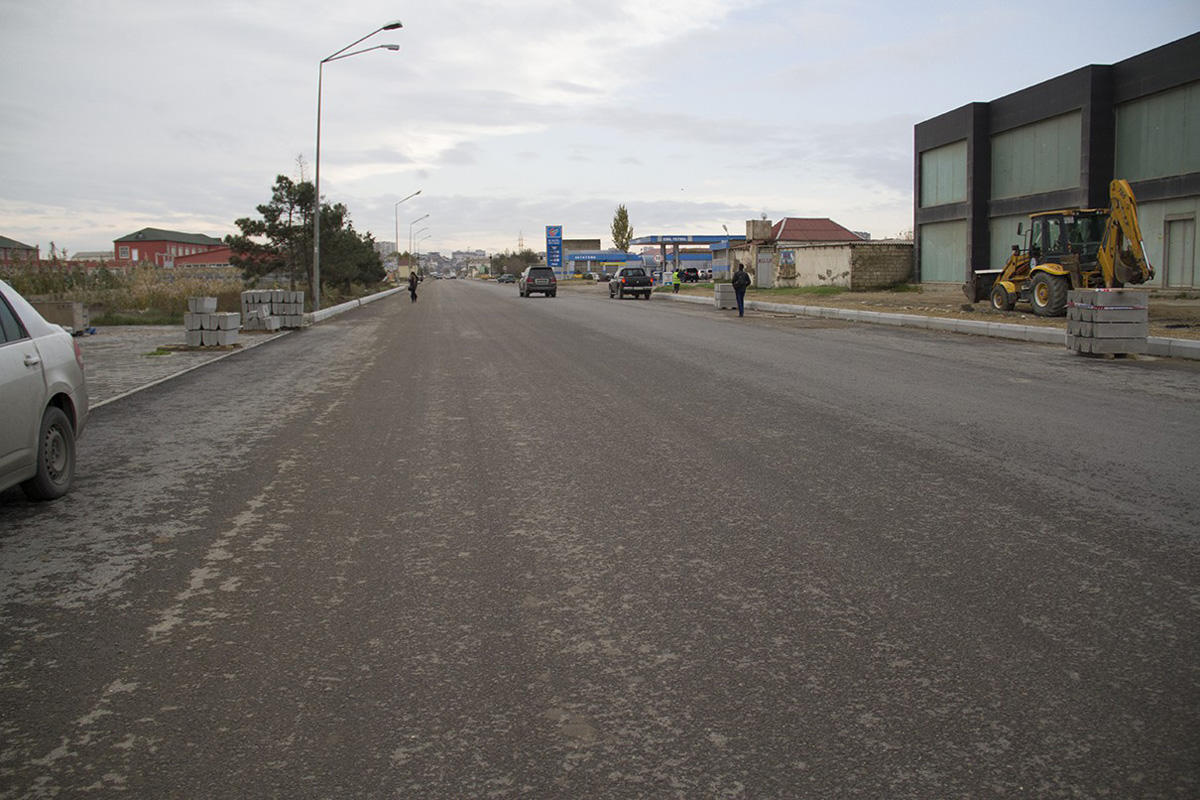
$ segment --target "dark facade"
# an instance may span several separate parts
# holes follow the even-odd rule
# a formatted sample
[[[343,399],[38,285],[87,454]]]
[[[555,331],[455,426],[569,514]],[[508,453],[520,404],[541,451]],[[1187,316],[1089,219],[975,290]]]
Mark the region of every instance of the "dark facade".
[[[1087,66],[990,102],[974,102],[916,125],[914,135],[914,228],[917,280],[949,280],[948,265],[963,261],[961,278],[972,296],[976,271],[1000,268],[994,221],[1062,207],[1108,207],[1109,183],[1117,176],[1117,119],[1122,105],[1200,82],[1200,33],[1114,64]],[[1058,168],[1074,172],[1074,154],[1078,150],[1078,180],[1072,185],[1018,193],[994,191],[993,149],[999,136],[1058,118],[1070,120],[1063,128],[1072,131]],[[1130,180],[1141,209],[1158,201],[1174,201],[1149,217],[1154,224],[1179,221],[1192,214],[1190,265],[1195,259],[1194,209],[1186,198],[1200,198],[1200,175],[1192,156],[1180,159],[1167,153],[1168,174]],[[964,188],[956,175],[942,198],[921,183],[931,175],[923,159],[939,149],[965,142]],[[1200,94],[1187,88],[1186,96],[1168,106],[1168,114],[1184,113],[1189,121],[1196,114],[1194,98]],[[1163,232],[1148,230],[1143,216],[1143,228],[1148,254],[1164,254]],[[931,251],[935,246],[946,252],[922,252],[923,242]],[[960,148],[943,160],[955,161]],[[939,237],[921,235],[938,229]],[[1173,257],[1182,257],[1177,245]]]

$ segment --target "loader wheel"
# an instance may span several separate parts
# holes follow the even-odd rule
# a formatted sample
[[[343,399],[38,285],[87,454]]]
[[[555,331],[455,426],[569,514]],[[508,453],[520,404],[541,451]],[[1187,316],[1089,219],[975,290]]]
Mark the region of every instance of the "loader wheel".
[[[1033,277],[1030,295],[1034,313],[1039,316],[1048,317],[1064,316],[1065,312],[1069,285],[1065,277],[1050,275],[1040,271]]]
[[[1002,311],[1010,311],[1014,309],[1016,300],[1014,296],[1008,292],[1003,284],[998,283],[993,286],[990,297],[992,306],[995,310]]]

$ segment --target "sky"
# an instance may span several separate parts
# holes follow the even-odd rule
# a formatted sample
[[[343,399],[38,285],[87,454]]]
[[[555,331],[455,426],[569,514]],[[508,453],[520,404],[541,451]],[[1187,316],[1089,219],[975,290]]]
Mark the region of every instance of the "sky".
[[[1200,31],[1200,2],[1148,0],[1134,4],[1099,0],[1067,9],[1023,0],[1001,3],[768,0],[452,0],[415,4],[385,0],[204,0],[0,0],[0,235],[48,250],[111,250],[113,240],[147,226],[222,237],[269,198],[276,175],[313,179],[320,61],[395,19],[405,27],[376,33],[358,47],[397,43],[399,51],[374,50],[324,65],[321,94],[321,194],[348,207],[354,228],[407,249],[409,234],[422,231],[421,251],[545,249],[545,225],[562,225],[564,238],[609,238],[616,206],[626,205],[635,235],[742,233],[753,218],[824,217],[877,238],[895,237],[913,228],[913,125],[971,102],[988,101],[1089,64],[1109,64]]]

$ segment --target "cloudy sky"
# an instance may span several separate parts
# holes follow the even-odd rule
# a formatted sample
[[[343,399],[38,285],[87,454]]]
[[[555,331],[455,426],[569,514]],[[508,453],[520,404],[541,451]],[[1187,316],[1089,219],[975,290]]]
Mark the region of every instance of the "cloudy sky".
[[[636,234],[741,232],[748,217],[824,216],[877,237],[894,236],[912,226],[912,130],[915,123],[972,101],[986,101],[1091,63],[1112,63],[1200,30],[1200,5],[1195,0],[1085,3],[1069,7],[1022,0],[1001,3],[766,0],[444,0],[417,4],[384,0],[0,0],[0,234],[49,251],[50,241],[69,251],[111,249],[112,239],[148,226],[223,236],[267,198],[276,174],[312,178],[319,61],[395,18],[404,29],[378,33],[362,45],[397,43],[399,52],[379,50],[328,64],[324,70],[321,189],[326,200],[347,204],[355,227],[391,242],[397,224],[405,248],[411,220],[429,213],[423,250],[486,249],[544,248],[544,225],[562,223],[566,237],[605,239],[617,204],[627,205]]]

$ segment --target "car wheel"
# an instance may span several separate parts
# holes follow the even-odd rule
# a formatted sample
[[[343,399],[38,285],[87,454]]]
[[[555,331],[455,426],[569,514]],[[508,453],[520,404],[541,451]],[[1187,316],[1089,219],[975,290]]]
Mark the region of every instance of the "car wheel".
[[[610,286],[609,293],[609,295],[610,299],[614,299],[615,295],[614,292]]]
[[[552,291],[554,292],[549,292],[548,295],[550,297],[556,297],[556,291]]]
[[[617,291],[617,299],[624,299],[624,292],[623,287],[619,287]]]
[[[55,499],[66,494],[72,484],[75,467],[76,452],[74,430],[68,417],[61,409],[51,406],[44,413],[39,431],[36,474],[21,485],[24,492],[31,500],[42,501]]]

